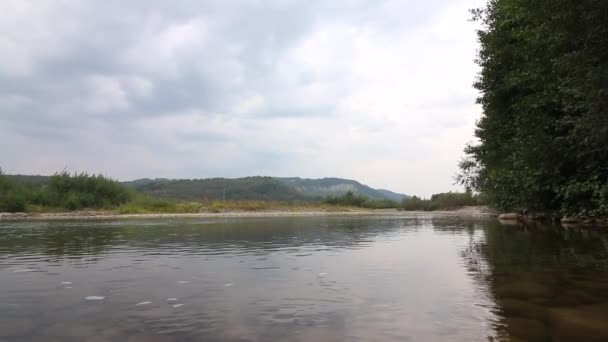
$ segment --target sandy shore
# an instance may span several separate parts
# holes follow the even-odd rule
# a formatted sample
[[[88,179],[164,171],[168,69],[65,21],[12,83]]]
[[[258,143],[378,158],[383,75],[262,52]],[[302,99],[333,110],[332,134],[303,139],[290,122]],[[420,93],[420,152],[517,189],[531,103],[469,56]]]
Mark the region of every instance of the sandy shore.
[[[215,213],[157,213],[135,214],[122,214],[114,212],[90,211],[84,211],[57,213],[0,213],[0,221],[37,221],[70,220],[96,220],[119,219],[136,219],[165,218],[210,218],[233,217],[279,217],[304,216],[352,215],[375,214],[373,210],[360,210],[355,211],[275,211],[239,211]]]
[[[122,214],[111,211],[81,211],[54,213],[0,213],[0,221],[42,221],[65,220],[93,220],[126,219],[175,218],[210,218],[233,217],[291,217],[357,215],[384,215],[405,214],[410,212],[400,211],[393,209],[349,209],[342,211],[308,210],[280,211],[233,211],[217,213],[204,212],[202,213],[161,213],[139,214]],[[485,207],[465,207],[457,210],[445,212],[434,212],[437,213],[446,213],[477,216],[480,215],[484,216],[493,214],[490,210]]]

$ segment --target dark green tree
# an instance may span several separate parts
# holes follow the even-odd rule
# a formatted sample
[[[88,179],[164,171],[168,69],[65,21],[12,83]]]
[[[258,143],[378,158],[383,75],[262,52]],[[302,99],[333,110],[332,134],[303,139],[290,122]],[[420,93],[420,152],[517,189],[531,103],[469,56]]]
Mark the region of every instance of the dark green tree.
[[[484,112],[475,132],[479,142],[465,147],[465,157],[460,164],[459,182],[470,189],[482,192],[499,209],[532,209],[557,211],[569,215],[579,214],[608,215],[608,0],[490,0],[485,8],[473,10],[474,19],[484,26],[478,33],[480,48],[477,62],[482,69],[475,87],[482,93],[478,100]]]

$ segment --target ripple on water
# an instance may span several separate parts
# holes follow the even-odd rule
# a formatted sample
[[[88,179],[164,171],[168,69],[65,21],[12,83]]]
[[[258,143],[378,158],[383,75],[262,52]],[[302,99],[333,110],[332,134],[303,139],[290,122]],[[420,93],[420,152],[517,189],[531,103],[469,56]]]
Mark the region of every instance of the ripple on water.
[[[507,229],[483,223],[470,224],[461,218],[437,217],[430,214],[403,214],[408,218],[331,218],[214,222],[209,223],[165,221],[53,223],[46,226],[32,223],[29,228],[12,223],[13,229],[0,224],[0,302],[7,304],[0,312],[0,341],[4,338],[2,327],[19,325],[19,321],[40,322],[43,328],[26,332],[31,339],[44,340],[44,326],[55,326],[50,333],[62,334],[70,331],[70,327],[56,322],[70,322],[72,326],[109,327],[117,325],[110,340],[128,340],[129,335],[162,334],[174,339],[239,340],[284,340],[299,334],[301,340],[409,340],[486,340],[497,331],[526,340],[556,337],[565,340],[590,340],[584,337],[606,337],[605,318],[608,282],[603,268],[606,236],[599,232],[578,233],[569,229],[567,237],[555,229]],[[549,269],[553,280],[540,277]],[[568,261],[560,249],[568,250]],[[82,298],[103,303],[87,303]]]

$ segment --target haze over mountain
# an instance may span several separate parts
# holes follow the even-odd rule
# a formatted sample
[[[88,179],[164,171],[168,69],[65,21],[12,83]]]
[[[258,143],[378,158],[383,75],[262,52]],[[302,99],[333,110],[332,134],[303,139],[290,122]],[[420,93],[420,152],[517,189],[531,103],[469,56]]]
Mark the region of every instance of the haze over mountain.
[[[353,180],[337,178],[332,178],[310,179],[295,177],[289,178],[274,178],[295,189],[299,193],[307,197],[318,197],[337,196],[342,195],[349,191],[351,191],[356,194],[365,196],[371,199],[376,199],[380,200],[385,199],[397,201],[401,201],[406,195],[393,192],[388,190],[378,189],[374,189],[368,186]]]
[[[336,178],[306,179],[297,177],[283,178],[257,176],[255,177],[233,178],[185,179],[140,179],[123,183],[136,190],[154,197],[167,198],[173,198],[185,200],[199,200],[203,199],[214,200],[224,199],[229,200],[268,200],[283,201],[320,199],[329,196],[339,196],[351,191],[356,194],[376,200],[386,200],[401,201],[406,195],[384,190],[375,189],[353,180]]]
[[[272,201],[313,200],[324,198],[330,196],[341,196],[349,191],[373,200],[389,200],[398,202],[410,196],[383,189],[375,189],[354,180],[337,178],[310,179],[297,177],[280,178],[276,177],[254,176],[255,177],[231,178],[183,179],[175,179],[159,178],[151,179],[145,178],[122,182],[121,183],[139,192],[158,198],[189,200],[268,200]],[[34,175],[7,175],[8,178],[23,183],[38,187],[42,187],[49,183],[50,176]]]

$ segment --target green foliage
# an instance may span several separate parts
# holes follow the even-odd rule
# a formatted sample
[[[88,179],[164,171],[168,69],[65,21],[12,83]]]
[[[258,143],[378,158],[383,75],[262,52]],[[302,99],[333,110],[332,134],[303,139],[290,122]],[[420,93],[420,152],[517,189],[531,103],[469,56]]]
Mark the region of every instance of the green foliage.
[[[372,200],[365,196],[355,194],[351,191],[347,191],[344,195],[340,196],[328,196],[322,201],[326,204],[333,205],[350,206],[366,208],[374,209],[393,208],[397,208],[399,204],[397,202],[389,200]]]
[[[212,212],[217,213],[221,212],[224,208],[224,204],[221,202],[220,202],[214,201],[216,202],[212,202],[210,209]]]
[[[441,193],[432,195],[430,199],[422,199],[416,196],[402,200],[401,209],[409,211],[423,211],[446,210],[451,210],[460,208],[466,206],[472,206],[485,204],[483,198],[479,195],[474,195],[472,192],[468,191],[463,193],[455,192]]]
[[[405,199],[402,201],[401,206],[402,209],[408,211],[432,211],[437,209],[431,202],[431,201],[426,199],[422,199],[416,196],[412,196],[411,198]]]
[[[116,181],[105,177],[101,175],[89,175],[86,173],[78,173],[70,174],[65,171],[56,174],[51,177],[47,190],[49,203],[38,203],[64,207],[71,210],[87,208],[105,208],[116,207],[129,201],[133,194],[125,187]]]
[[[485,8],[473,11],[474,18],[483,24],[483,29],[477,33],[481,46],[477,62],[483,68],[475,87],[482,93],[478,101],[483,107],[483,115],[478,123],[475,134],[479,142],[466,148],[458,180],[467,187],[486,194],[489,201],[499,209],[533,209],[551,211],[559,211],[563,214],[608,215],[608,167],[608,81],[608,2],[601,0],[543,0],[537,1],[515,0],[490,0]]]
[[[27,191],[24,187],[20,185],[10,181],[3,173],[0,167],[0,212],[21,212],[25,211]]]
[[[26,207],[26,196],[24,192],[13,190],[6,193],[0,200],[0,211],[15,212],[24,212]]]
[[[118,211],[122,214],[137,214],[160,213],[199,213],[202,208],[202,204],[197,202],[186,202],[171,200],[152,198],[148,196],[139,194],[140,195],[135,196],[133,200],[119,206]]]
[[[26,211],[27,206],[60,208],[75,210],[89,208],[94,209],[111,208],[116,207],[129,201],[133,195],[131,191],[116,181],[100,175],[89,175],[85,173],[75,174],[70,174],[66,172],[61,172],[50,177],[48,184],[27,182],[19,182],[19,178],[7,176],[0,174],[0,211],[8,211],[13,212]]]

